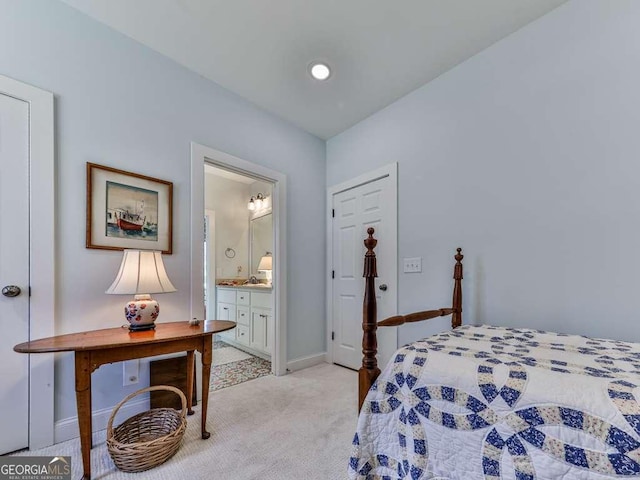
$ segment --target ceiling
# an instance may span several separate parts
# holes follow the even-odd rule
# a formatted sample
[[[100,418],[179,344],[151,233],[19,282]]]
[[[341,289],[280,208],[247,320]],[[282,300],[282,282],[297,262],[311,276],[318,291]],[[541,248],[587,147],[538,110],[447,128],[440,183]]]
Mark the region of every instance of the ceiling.
[[[127,0],[62,0],[70,5],[288,121],[323,139],[336,135],[556,7],[567,0]],[[332,68],[332,76],[323,82],[312,79],[308,73],[309,64],[317,60],[326,61]]]

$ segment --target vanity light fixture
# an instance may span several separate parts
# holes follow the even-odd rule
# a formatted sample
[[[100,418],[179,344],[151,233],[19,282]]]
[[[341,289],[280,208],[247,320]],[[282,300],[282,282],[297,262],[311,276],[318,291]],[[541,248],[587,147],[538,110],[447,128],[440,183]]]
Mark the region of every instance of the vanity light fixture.
[[[258,193],[256,199],[256,208],[259,210],[263,208],[264,204],[264,197],[262,193]]]
[[[248,204],[248,209],[251,211],[259,210],[263,208],[264,204],[265,196],[261,193],[259,193],[255,196],[251,196],[250,200]]]
[[[327,79],[331,76],[331,71],[328,65],[324,63],[320,62],[313,62],[309,67],[309,72],[314,79],[322,81]]]

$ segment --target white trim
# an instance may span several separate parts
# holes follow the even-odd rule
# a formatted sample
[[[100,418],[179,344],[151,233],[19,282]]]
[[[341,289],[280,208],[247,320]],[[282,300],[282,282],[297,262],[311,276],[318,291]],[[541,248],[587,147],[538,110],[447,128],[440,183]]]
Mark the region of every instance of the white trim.
[[[396,285],[398,285],[398,251],[397,247],[398,217],[398,164],[395,162],[361,175],[355,178],[333,186],[327,189],[327,212],[331,213],[333,206],[333,195],[386,177],[390,177],[390,187],[394,204],[391,209],[395,215],[390,220],[392,228],[397,234],[390,239],[392,243],[391,249],[397,253],[390,261],[391,268],[396,272],[395,277]],[[327,217],[327,254],[326,291],[327,321],[327,335],[326,339],[327,347],[326,359],[327,363],[333,363],[333,342],[331,338],[331,333],[333,329],[333,302],[332,273],[333,267],[332,263],[333,253],[333,218],[330,213]],[[395,287],[393,298],[391,299],[394,312],[397,313],[398,297],[398,289]],[[397,337],[397,328],[395,328],[396,333]]]
[[[372,171],[328,188],[328,195],[329,205],[331,205],[331,199],[333,195],[374,181],[388,176],[392,181],[393,188],[396,194],[395,196],[397,199],[397,175],[398,165],[396,161],[392,163],[384,166]]]
[[[59,443],[79,437],[78,417],[74,416],[55,422],[55,443]],[[114,422],[116,425],[121,421],[132,416],[145,411],[149,409],[150,402],[148,394],[147,396],[134,401],[133,399],[122,406],[119,411]],[[107,429],[108,420],[116,406],[93,411],[92,416],[92,429],[93,433]]]
[[[209,312],[216,312],[216,286],[215,282],[216,266],[215,247],[216,249],[215,238],[215,227],[216,211],[209,209],[205,209],[205,215],[208,219],[207,231],[206,233],[208,237],[206,257],[208,258],[207,287],[207,307]]]
[[[30,302],[29,339],[53,336],[55,321],[55,235],[54,222],[55,218],[54,141],[54,98],[52,93],[37,88],[0,75],[0,92],[22,100],[29,104],[30,137],[30,233],[37,232],[37,235],[30,235],[30,265],[29,270],[31,293]],[[53,354],[30,354],[29,369],[29,449],[35,449],[54,444],[54,361]]]
[[[309,356],[303,357],[289,361],[287,364],[287,369],[289,372],[293,372],[314,366],[323,363],[327,363],[326,357],[326,353],[320,353]]]
[[[279,172],[197,143],[191,141],[191,318],[202,318],[203,279],[203,232],[201,220],[204,216],[204,180],[203,169],[205,163],[218,165],[239,173],[260,178],[273,183],[272,201],[274,224],[274,269],[273,273],[275,293],[273,297],[275,335],[274,350],[272,357],[272,367],[275,375],[286,375],[287,279],[286,233],[287,231],[286,176]]]

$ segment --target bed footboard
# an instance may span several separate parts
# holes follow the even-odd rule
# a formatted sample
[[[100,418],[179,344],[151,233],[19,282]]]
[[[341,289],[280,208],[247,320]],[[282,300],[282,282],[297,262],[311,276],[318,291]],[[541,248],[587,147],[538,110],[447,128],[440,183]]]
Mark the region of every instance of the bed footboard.
[[[362,349],[363,353],[362,365],[359,371],[359,402],[358,406],[359,411],[370,388],[380,374],[380,370],[377,364],[377,326],[398,326],[408,323],[421,321],[443,316],[452,315],[451,328],[456,328],[462,324],[462,284],[463,272],[462,261],[463,257],[461,248],[458,248],[454,257],[456,261],[454,268],[454,283],[452,307],[411,313],[406,315],[392,316],[377,323],[377,310],[375,290],[375,279],[377,275],[376,257],[374,250],[378,241],[372,236],[376,231],[372,228],[367,229],[368,237],[363,241],[367,250],[364,259],[364,269],[365,287],[363,307],[363,319],[362,323],[363,333]]]

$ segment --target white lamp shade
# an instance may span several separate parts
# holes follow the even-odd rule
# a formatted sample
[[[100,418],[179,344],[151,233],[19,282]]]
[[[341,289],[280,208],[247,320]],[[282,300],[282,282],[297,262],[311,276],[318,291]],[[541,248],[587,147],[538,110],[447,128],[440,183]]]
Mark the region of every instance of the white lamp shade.
[[[163,263],[160,251],[124,250],[122,262],[118,273],[113,283],[106,291],[107,294],[144,294],[176,292],[176,290],[167,276]]]
[[[271,271],[272,269],[272,256],[268,255],[262,257],[257,268],[258,271]]]

